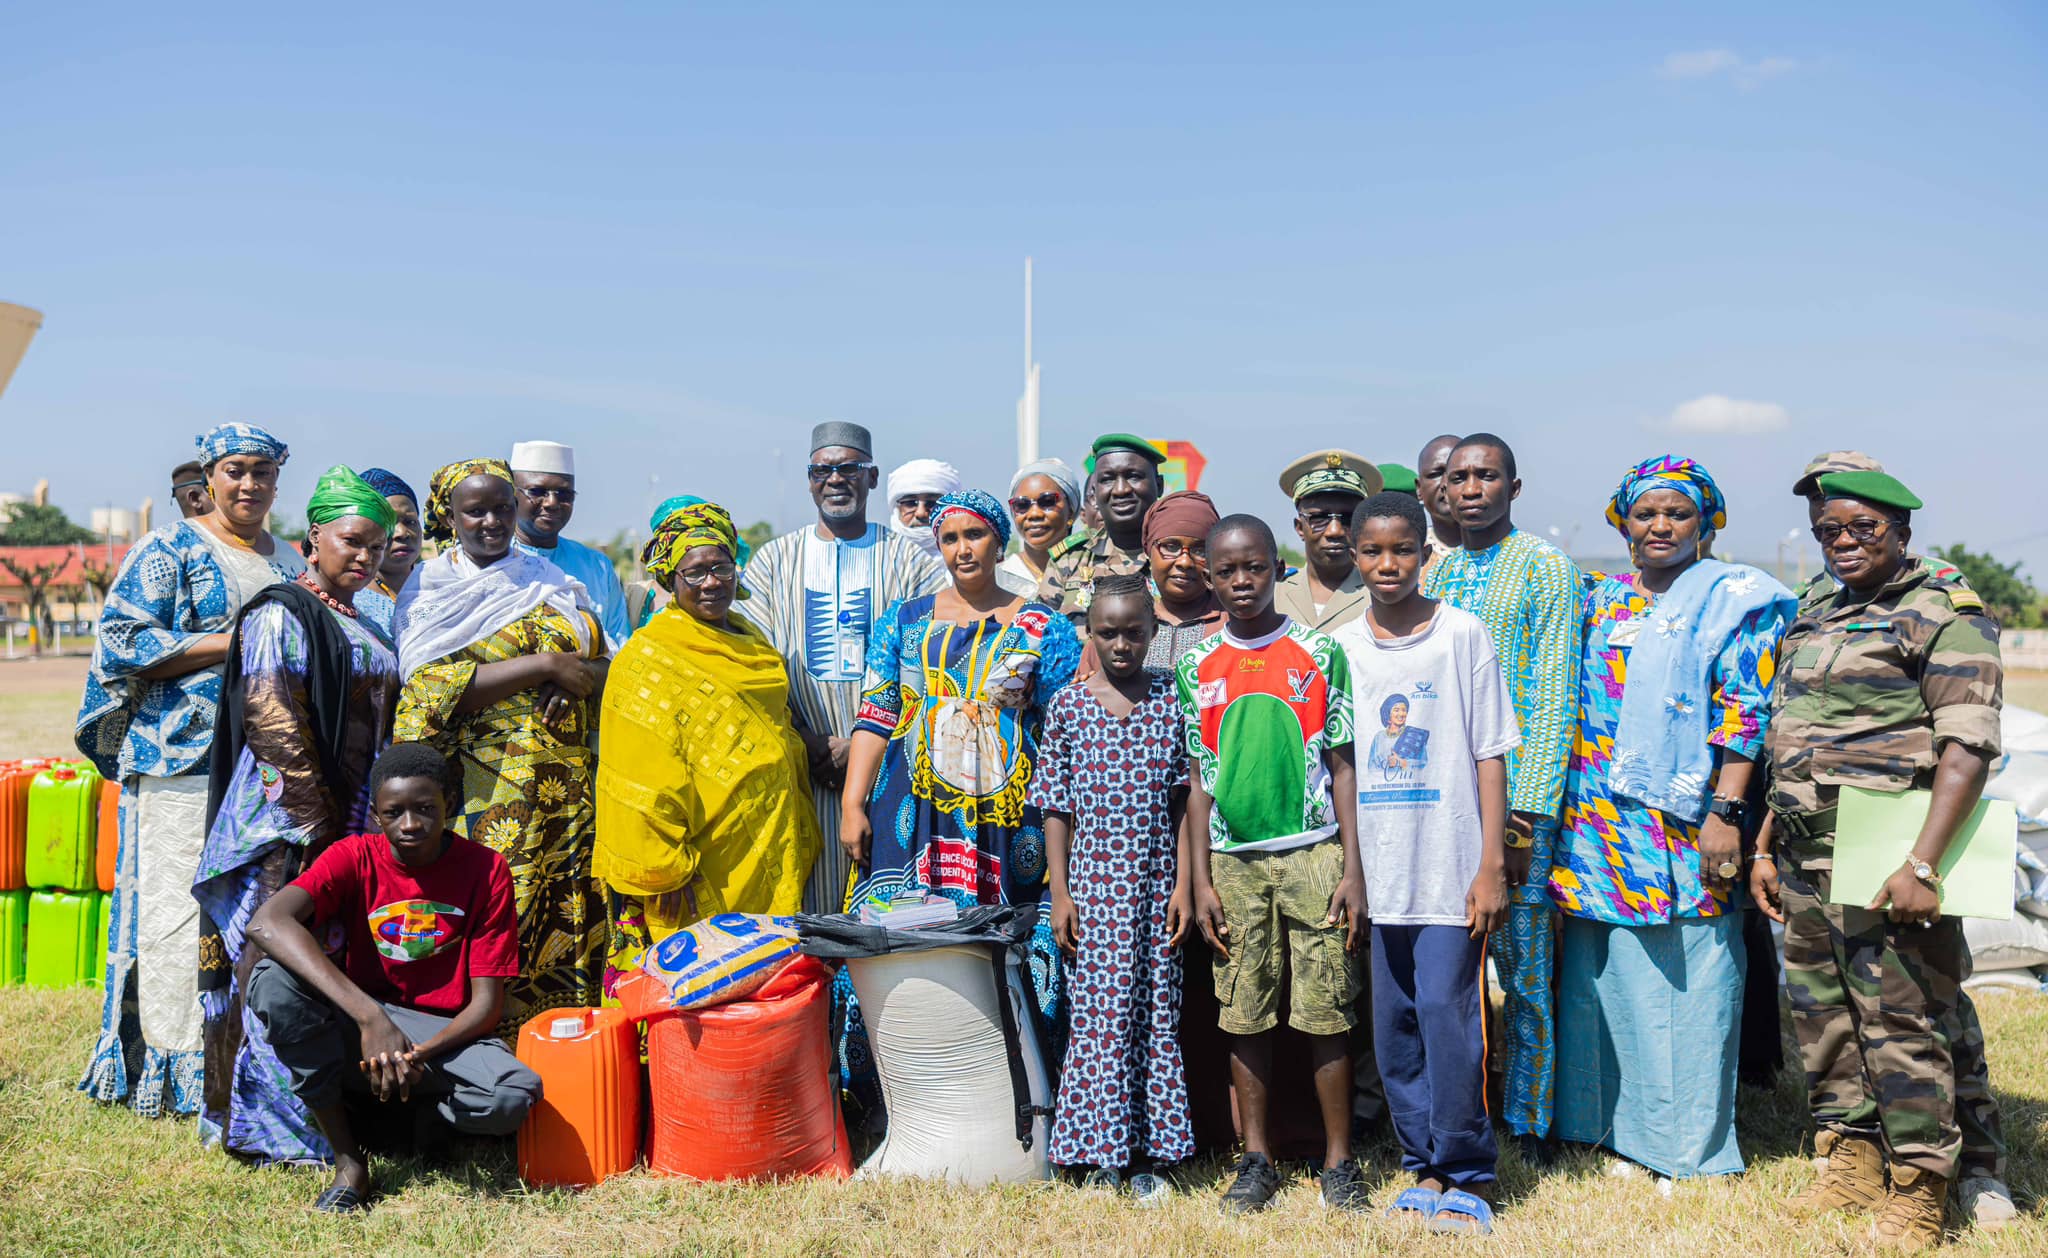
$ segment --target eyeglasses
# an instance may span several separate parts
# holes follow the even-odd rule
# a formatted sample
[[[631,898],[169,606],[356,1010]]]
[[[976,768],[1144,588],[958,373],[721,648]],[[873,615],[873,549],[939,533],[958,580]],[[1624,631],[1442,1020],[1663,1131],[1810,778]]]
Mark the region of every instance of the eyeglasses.
[[[1814,526],[1811,530],[1812,535],[1825,548],[1832,547],[1845,532],[1857,544],[1869,544],[1886,535],[1889,528],[1889,522],[1873,520],[1856,520],[1845,526],[1831,521]]]
[[[733,579],[737,573],[737,565],[731,562],[721,562],[708,567],[687,570],[679,570],[676,574],[683,583],[693,588],[699,588],[708,581],[715,580],[722,583]]]
[[[543,503],[552,500],[566,505],[575,503],[577,495],[573,488],[525,487],[521,491],[530,502]]]
[[[1033,505],[1044,511],[1051,512],[1063,506],[1066,500],[1062,493],[1055,491],[1045,491],[1033,497],[1021,496],[1013,496],[1008,499],[1008,505],[1013,515],[1021,516],[1030,510]]]
[[[1161,557],[1170,561],[1178,559],[1185,554],[1190,554],[1198,561],[1204,561],[1206,557],[1206,545],[1202,542],[1185,543],[1178,538],[1167,538],[1155,543],[1153,547]]]
[[[1350,513],[1341,511],[1302,512],[1298,518],[1310,532],[1325,532],[1333,525],[1349,526]]]
[[[863,473],[875,469],[877,464],[867,461],[833,464],[808,464],[807,469],[808,479],[814,483],[824,483],[835,476],[850,481],[857,479]]]

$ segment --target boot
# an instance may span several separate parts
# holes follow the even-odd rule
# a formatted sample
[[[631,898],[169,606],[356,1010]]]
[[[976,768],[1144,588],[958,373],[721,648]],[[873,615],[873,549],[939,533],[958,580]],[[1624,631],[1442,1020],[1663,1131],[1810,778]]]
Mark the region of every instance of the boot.
[[[1881,1214],[1873,1224],[1873,1234],[1882,1248],[1890,1252],[1919,1252],[1937,1247],[1943,1240],[1945,1207],[1950,1185],[1950,1180],[1927,1170],[1896,1164],[1892,1169],[1892,1186]]]
[[[1833,1211],[1871,1212],[1880,1208],[1886,1200],[1882,1153],[1877,1143],[1865,1137],[1823,1129],[1816,1135],[1816,1156],[1827,1159],[1826,1165],[1809,1188],[1788,1203],[1790,1210],[1797,1215],[1810,1215]]]

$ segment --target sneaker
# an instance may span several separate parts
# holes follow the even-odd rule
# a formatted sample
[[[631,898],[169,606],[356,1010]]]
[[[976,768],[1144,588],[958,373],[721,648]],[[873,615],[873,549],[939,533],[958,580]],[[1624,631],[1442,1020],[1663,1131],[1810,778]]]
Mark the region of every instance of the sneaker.
[[[1348,1158],[1334,1167],[1326,1168],[1319,1173],[1322,1200],[1325,1207],[1355,1212],[1366,1212],[1370,1207],[1369,1194],[1357,1162]]]
[[[1962,1180],[1958,1190],[1964,1214],[1977,1229],[1990,1231],[2001,1229],[2016,1218],[2017,1211],[2009,1190],[2003,1182],[1992,1176],[1970,1176]]]
[[[1081,1183],[1081,1187],[1085,1190],[1117,1191],[1121,1185],[1121,1174],[1116,1168],[1096,1168],[1087,1172]]]
[[[1266,1155],[1246,1152],[1232,1168],[1236,1178],[1221,1200],[1220,1207],[1225,1214],[1246,1214],[1264,1210],[1270,1205],[1280,1186],[1280,1178],[1272,1162]]]
[[[1131,1176],[1125,1185],[1134,1205],[1143,1208],[1157,1208],[1165,1205],[1173,1196],[1173,1186],[1165,1177],[1151,1172],[1141,1172]]]

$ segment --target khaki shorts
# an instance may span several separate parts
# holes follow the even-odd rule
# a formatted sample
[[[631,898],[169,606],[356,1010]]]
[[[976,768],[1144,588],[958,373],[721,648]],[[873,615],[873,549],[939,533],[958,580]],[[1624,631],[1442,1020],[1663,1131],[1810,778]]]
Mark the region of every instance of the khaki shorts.
[[[1274,1029],[1283,975],[1289,977],[1289,1026],[1309,1035],[1341,1035],[1353,1028],[1360,981],[1356,959],[1345,951],[1345,928],[1325,925],[1331,897],[1343,875],[1344,853],[1341,841],[1333,838],[1283,852],[1211,853],[1211,877],[1228,925],[1229,962],[1218,961],[1213,971],[1221,1031],[1250,1036]]]

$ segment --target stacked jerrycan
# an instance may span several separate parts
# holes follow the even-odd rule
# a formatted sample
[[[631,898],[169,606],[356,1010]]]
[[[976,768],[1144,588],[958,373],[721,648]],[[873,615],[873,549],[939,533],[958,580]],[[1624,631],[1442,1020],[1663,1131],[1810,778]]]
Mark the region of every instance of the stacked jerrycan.
[[[0,985],[19,985],[25,978],[25,957],[29,895],[25,869],[28,793],[35,775],[55,761],[34,759],[0,761]]]
[[[9,776],[0,788],[0,795],[21,800],[21,807],[4,819],[19,825],[19,896],[27,902],[20,916],[25,931],[19,980],[32,986],[52,988],[91,985],[101,981],[106,953],[105,903],[99,884],[97,845],[103,786],[100,776],[89,764],[41,761],[23,786],[20,773]],[[15,829],[0,830],[0,841],[13,850]],[[0,874],[13,872],[10,862],[0,857]]]

